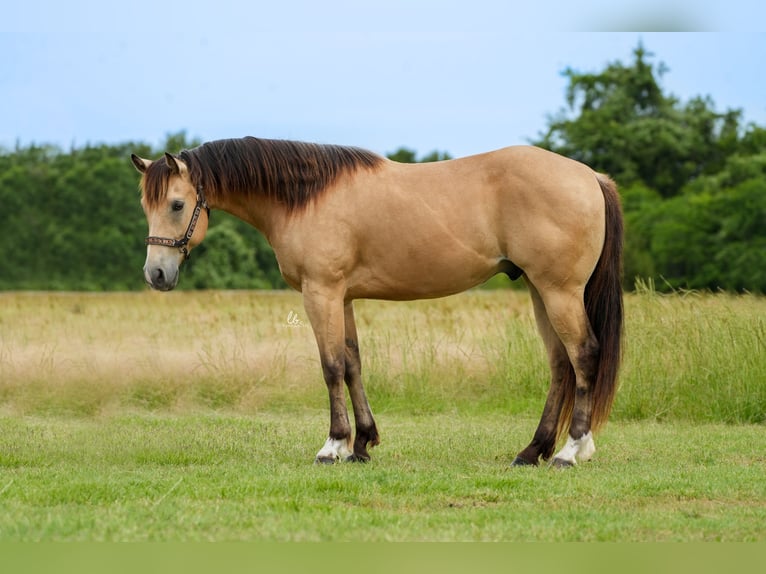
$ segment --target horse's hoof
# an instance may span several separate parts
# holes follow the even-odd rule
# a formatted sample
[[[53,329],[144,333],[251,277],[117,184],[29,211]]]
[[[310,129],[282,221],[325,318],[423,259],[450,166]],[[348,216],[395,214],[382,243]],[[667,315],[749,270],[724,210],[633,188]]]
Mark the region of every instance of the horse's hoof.
[[[512,461],[511,465],[512,467],[531,466],[536,466],[539,464],[535,461],[536,462],[531,462],[518,456]]]
[[[560,469],[574,467],[575,465],[573,462],[559,458],[554,458],[550,464],[551,467]]]
[[[358,463],[366,463],[370,461],[370,457],[362,455],[354,454],[350,454],[345,460],[345,462]]]
[[[316,457],[314,463],[316,465],[320,464],[327,465],[331,465],[336,463],[337,462],[337,458],[333,457]]]

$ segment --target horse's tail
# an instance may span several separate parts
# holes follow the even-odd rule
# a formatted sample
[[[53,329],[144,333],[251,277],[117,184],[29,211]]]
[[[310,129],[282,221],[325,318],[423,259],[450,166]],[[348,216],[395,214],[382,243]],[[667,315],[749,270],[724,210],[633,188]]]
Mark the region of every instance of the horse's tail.
[[[591,418],[591,428],[596,431],[608,419],[617,387],[617,377],[621,358],[623,315],[622,270],[623,240],[624,230],[622,210],[616,184],[607,175],[597,174],[597,178],[605,199],[605,236],[604,245],[596,267],[585,288],[585,307],[592,328],[599,344],[599,353],[597,369],[592,395],[593,399]]]
[[[600,257],[585,289],[584,302],[588,318],[599,345],[598,361],[592,395],[591,430],[596,431],[608,418],[617,388],[617,376],[621,358],[622,340],[623,307],[622,286],[623,216],[616,184],[606,175],[596,174],[605,202],[605,239]],[[559,388],[561,394],[558,399],[562,407],[557,427],[556,441],[568,433],[575,397],[575,375],[571,363]]]

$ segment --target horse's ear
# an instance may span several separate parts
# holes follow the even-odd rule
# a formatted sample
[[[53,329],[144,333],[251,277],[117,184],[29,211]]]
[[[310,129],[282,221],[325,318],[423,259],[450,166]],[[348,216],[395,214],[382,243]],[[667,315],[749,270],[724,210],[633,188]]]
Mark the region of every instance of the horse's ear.
[[[145,173],[149,166],[151,165],[152,161],[141,158],[135,154],[131,154],[131,160],[136,169],[141,173]]]
[[[166,151],[165,156],[165,160],[167,165],[171,171],[172,175],[181,175],[181,166],[178,161],[176,157]]]
[[[172,174],[177,175],[181,172],[177,161],[175,157],[170,153],[166,152],[164,156],[166,163]]]

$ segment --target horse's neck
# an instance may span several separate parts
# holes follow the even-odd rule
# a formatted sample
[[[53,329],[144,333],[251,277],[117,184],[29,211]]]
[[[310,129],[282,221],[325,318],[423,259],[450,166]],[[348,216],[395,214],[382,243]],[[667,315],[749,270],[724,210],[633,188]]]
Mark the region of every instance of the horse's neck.
[[[271,242],[271,238],[282,228],[286,210],[271,199],[261,194],[256,193],[248,196],[235,193],[229,193],[216,198],[210,207],[222,210],[251,225],[259,231]]]

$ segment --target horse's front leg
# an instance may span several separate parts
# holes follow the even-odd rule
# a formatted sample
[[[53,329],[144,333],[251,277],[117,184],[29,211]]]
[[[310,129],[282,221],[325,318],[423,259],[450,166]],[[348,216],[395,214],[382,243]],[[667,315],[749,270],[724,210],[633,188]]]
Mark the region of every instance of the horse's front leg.
[[[352,303],[349,301],[345,306],[345,380],[347,384],[353,407],[356,431],[354,443],[352,460],[362,462],[369,461],[370,457],[367,450],[368,446],[372,447],[379,444],[379,437],[375,422],[363,387],[361,375],[361,361]]]
[[[345,329],[343,293],[336,289],[304,284],[303,291],[305,310],[310,321],[317,341],[324,378],[329,392],[330,408],[330,429],[328,439],[316,455],[315,461],[319,463],[333,463],[353,458],[353,451],[351,447],[351,431],[345,397],[344,380],[346,368]]]

